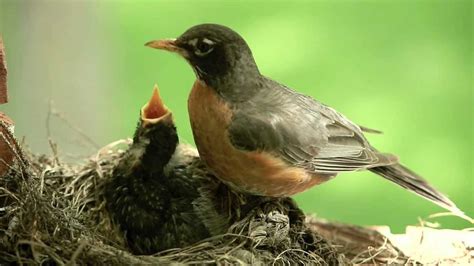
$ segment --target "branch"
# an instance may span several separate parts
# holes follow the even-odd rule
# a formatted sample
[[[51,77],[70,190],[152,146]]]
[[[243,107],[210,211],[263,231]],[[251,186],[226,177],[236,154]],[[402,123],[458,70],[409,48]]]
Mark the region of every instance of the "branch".
[[[8,103],[7,84],[7,71],[5,53],[2,37],[0,35],[0,104]]]

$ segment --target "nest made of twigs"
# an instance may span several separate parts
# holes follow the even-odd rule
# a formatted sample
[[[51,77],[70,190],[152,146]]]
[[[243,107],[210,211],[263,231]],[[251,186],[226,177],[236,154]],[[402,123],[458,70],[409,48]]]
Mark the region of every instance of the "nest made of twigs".
[[[15,145],[16,162],[7,175],[0,177],[0,262],[69,264],[79,262],[120,265],[124,264],[161,263],[179,262],[189,264],[272,264],[283,265],[297,263],[321,265],[373,262],[406,262],[407,258],[379,234],[370,235],[362,228],[355,233],[365,237],[364,243],[357,248],[342,242],[332,243],[326,240],[327,236],[316,234],[313,230],[323,230],[335,227],[320,220],[309,219],[309,226],[304,223],[288,228],[286,243],[280,239],[277,244],[272,240],[283,237],[278,235],[261,238],[253,231],[262,227],[255,225],[258,212],[266,212],[267,210],[256,208],[240,220],[231,225],[227,233],[210,237],[187,247],[168,250],[149,256],[137,256],[130,253],[124,243],[123,236],[113,225],[106,210],[102,193],[105,182],[110,178],[114,167],[125,151],[116,147],[128,141],[120,141],[101,149],[98,153],[81,164],[64,164],[56,157],[39,156],[29,153],[25,154]],[[376,254],[367,251],[369,246],[379,249]],[[310,234],[312,243],[305,244]]]

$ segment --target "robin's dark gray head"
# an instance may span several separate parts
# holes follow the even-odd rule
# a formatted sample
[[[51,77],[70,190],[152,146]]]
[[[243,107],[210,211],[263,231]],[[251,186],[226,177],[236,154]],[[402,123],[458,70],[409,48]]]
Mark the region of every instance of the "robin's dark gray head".
[[[190,64],[193,68],[198,78],[210,86],[217,90],[224,90],[233,84],[242,86],[246,82],[256,81],[260,76],[260,74],[253,57],[250,49],[245,41],[238,33],[227,27],[215,24],[202,24],[190,28],[176,39],[168,39],[148,42],[146,45],[150,47],[175,52],[184,57]]]

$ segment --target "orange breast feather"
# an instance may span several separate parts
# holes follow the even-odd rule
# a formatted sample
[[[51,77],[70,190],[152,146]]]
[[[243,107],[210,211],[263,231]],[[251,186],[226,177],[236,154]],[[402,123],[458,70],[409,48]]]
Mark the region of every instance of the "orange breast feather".
[[[213,89],[203,85],[200,81],[196,81],[188,99],[188,109],[195,142],[201,158],[208,167],[221,180],[236,189],[257,195],[276,196],[288,196],[305,190],[312,186],[326,181],[328,178],[313,175],[300,168],[290,166],[278,158],[268,153],[255,151],[249,152],[236,149],[230,141],[227,130],[232,118],[232,111],[228,104],[215,93]]]

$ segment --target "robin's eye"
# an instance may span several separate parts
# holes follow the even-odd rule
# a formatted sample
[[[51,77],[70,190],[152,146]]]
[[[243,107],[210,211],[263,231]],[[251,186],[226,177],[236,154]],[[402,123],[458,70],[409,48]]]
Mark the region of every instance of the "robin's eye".
[[[196,55],[201,57],[206,55],[210,53],[214,48],[214,42],[210,40],[205,38],[204,40],[198,41],[195,47],[195,51],[194,51]]]

